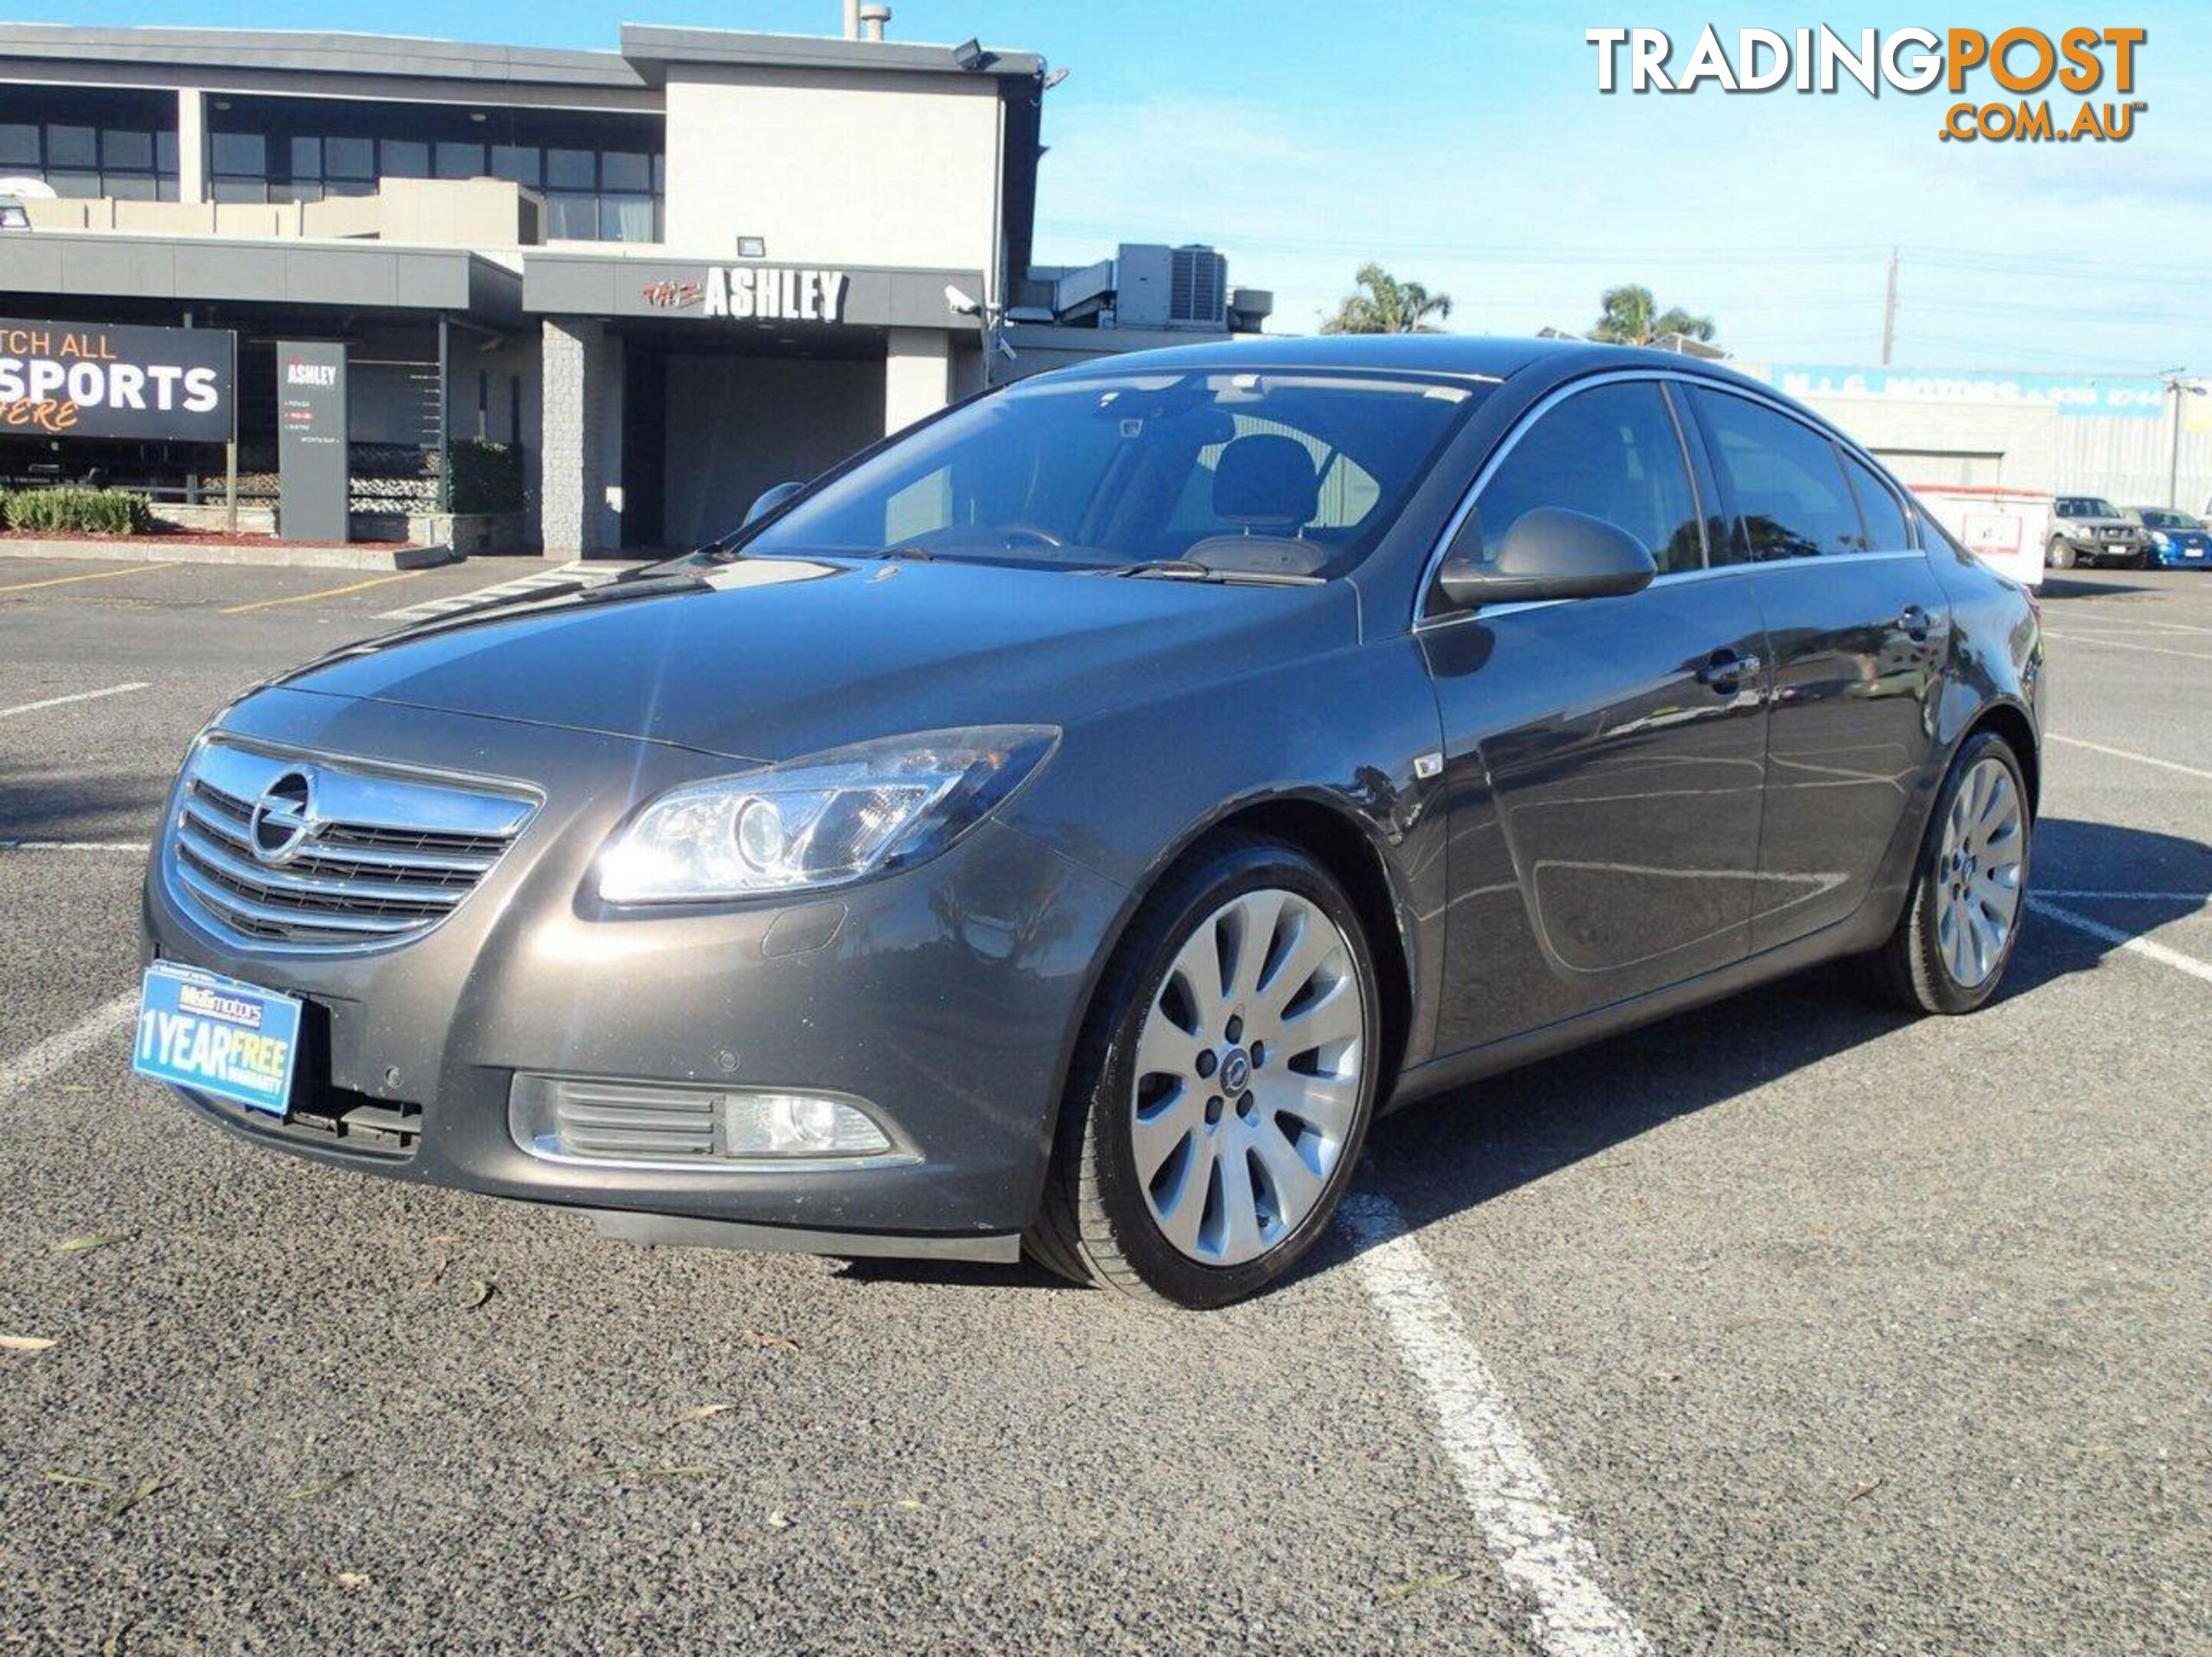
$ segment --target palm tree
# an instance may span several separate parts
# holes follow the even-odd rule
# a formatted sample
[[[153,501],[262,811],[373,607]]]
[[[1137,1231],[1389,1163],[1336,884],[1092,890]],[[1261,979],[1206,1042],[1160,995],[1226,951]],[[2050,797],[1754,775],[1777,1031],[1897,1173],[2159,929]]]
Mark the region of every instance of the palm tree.
[[[1449,294],[1431,294],[1420,282],[1401,282],[1372,261],[1358,270],[1356,280],[1360,290],[1345,297],[1334,316],[1323,322],[1322,332],[1334,334],[1433,333],[1440,331],[1428,319],[1448,319],[1453,306]]]
[[[1675,307],[1659,313],[1651,289],[1633,283],[1608,289],[1601,296],[1601,315],[1590,331],[1591,338],[1609,343],[1644,345],[1672,334],[1705,342],[1711,342],[1717,330],[1711,318],[1696,315]]]

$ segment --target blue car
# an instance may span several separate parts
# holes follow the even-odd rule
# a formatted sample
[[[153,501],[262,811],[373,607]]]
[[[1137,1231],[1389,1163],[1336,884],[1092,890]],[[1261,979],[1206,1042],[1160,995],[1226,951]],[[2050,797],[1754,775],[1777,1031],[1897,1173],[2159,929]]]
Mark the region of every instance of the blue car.
[[[2130,509],[2129,515],[2151,532],[2150,561],[2159,568],[2212,568],[2212,533],[2202,521],[2185,513],[2170,508],[2146,507]]]

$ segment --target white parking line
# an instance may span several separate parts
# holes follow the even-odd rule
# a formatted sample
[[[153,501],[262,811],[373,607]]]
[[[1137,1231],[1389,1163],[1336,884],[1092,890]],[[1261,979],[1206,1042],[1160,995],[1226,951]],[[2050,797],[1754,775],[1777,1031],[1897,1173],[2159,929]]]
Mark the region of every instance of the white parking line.
[[[134,682],[88,691],[58,696],[0,709],[0,719],[57,707],[130,693],[150,688],[148,683]]]
[[[7,1101],[60,1070],[128,1027],[137,1005],[137,995],[134,991],[117,997],[101,1005],[77,1023],[36,1044],[15,1058],[0,1065],[0,1102]]]
[[[1420,1383],[1441,1426],[1440,1440],[1462,1491],[1506,1579],[1534,1602],[1533,1623],[1538,1644],[1553,1657],[1649,1657],[1653,1647],[1638,1624],[1599,1584],[1600,1563],[1595,1551],[1575,1530],[1492,1372],[1468,1337],[1446,1290],[1390,1199],[1372,1192],[1356,1192],[1345,1199],[1340,1217],[1358,1247],[1354,1265],[1368,1293],[1382,1312],[1404,1363]]]
[[[2047,740],[2212,781],[2212,771],[2143,754],[2059,733],[2048,733]]]
[[[149,849],[148,843],[133,841],[71,841],[0,839],[0,852],[124,853],[143,853]]]
[[[398,621],[428,620],[494,599],[522,596],[542,588],[577,581],[592,587],[611,580],[629,565],[602,561],[573,561],[551,569],[541,569],[515,579],[466,592],[420,602],[416,604],[382,613],[375,619]]]
[[[2204,981],[2212,984],[2212,964],[2172,949],[2155,941],[2111,926],[2041,897],[2031,896],[2028,901],[2031,911],[2125,950],[2135,953]]]
[[[2202,891],[2038,888],[2033,895],[2037,897],[2086,901],[2190,902],[2203,904],[2212,902],[2212,892]]]
[[[2197,660],[2212,663],[2212,653],[2171,649],[2165,647],[2095,637],[2086,634],[2056,631],[2046,627],[2043,631],[2045,637],[2072,642],[2086,642],[2096,646]]]

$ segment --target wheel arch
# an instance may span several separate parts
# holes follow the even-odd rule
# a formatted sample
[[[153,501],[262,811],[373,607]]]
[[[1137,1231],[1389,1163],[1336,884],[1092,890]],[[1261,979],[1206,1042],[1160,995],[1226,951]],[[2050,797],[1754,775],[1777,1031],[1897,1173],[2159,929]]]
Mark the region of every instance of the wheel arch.
[[[1320,861],[1342,886],[1361,919],[1377,969],[1377,990],[1384,1022],[1382,1067],[1377,1089],[1378,1109],[1388,1103],[1405,1057],[1413,1027],[1414,990],[1412,954],[1404,917],[1387,864],[1367,828],[1350,812],[1309,796],[1285,796],[1245,803],[1208,824],[1176,853],[1177,859],[1215,836],[1228,832],[1255,833],[1294,846]]]
[[[2002,737],[2013,751],[2022,769],[2027,785],[2027,802],[2031,819],[2039,815],[2041,777],[2040,748],[2033,722],[2024,709],[2010,701],[1995,701],[1982,708],[1962,731],[1946,761],[1946,772],[1962,747],[1978,731],[1991,731]]]
[[[1132,886],[1100,947],[1061,1053],[1055,1105],[1064,1101],[1082,1029],[1087,1023],[1109,968],[1145,903],[1176,866],[1211,839],[1242,831],[1278,840],[1314,856],[1344,887],[1365,928],[1376,963],[1385,1028],[1377,1099],[1387,1107],[1413,1037],[1415,1016],[1414,949],[1407,919],[1373,827],[1341,799],[1318,790],[1237,798],[1188,828],[1159,855]]]

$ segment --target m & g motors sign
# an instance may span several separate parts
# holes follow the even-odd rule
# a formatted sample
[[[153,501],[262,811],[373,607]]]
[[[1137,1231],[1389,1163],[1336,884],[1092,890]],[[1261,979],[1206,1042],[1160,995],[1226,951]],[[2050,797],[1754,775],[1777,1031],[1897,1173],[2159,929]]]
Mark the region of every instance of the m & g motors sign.
[[[76,324],[0,319],[0,435],[228,442],[234,434],[234,334],[225,331]]]

